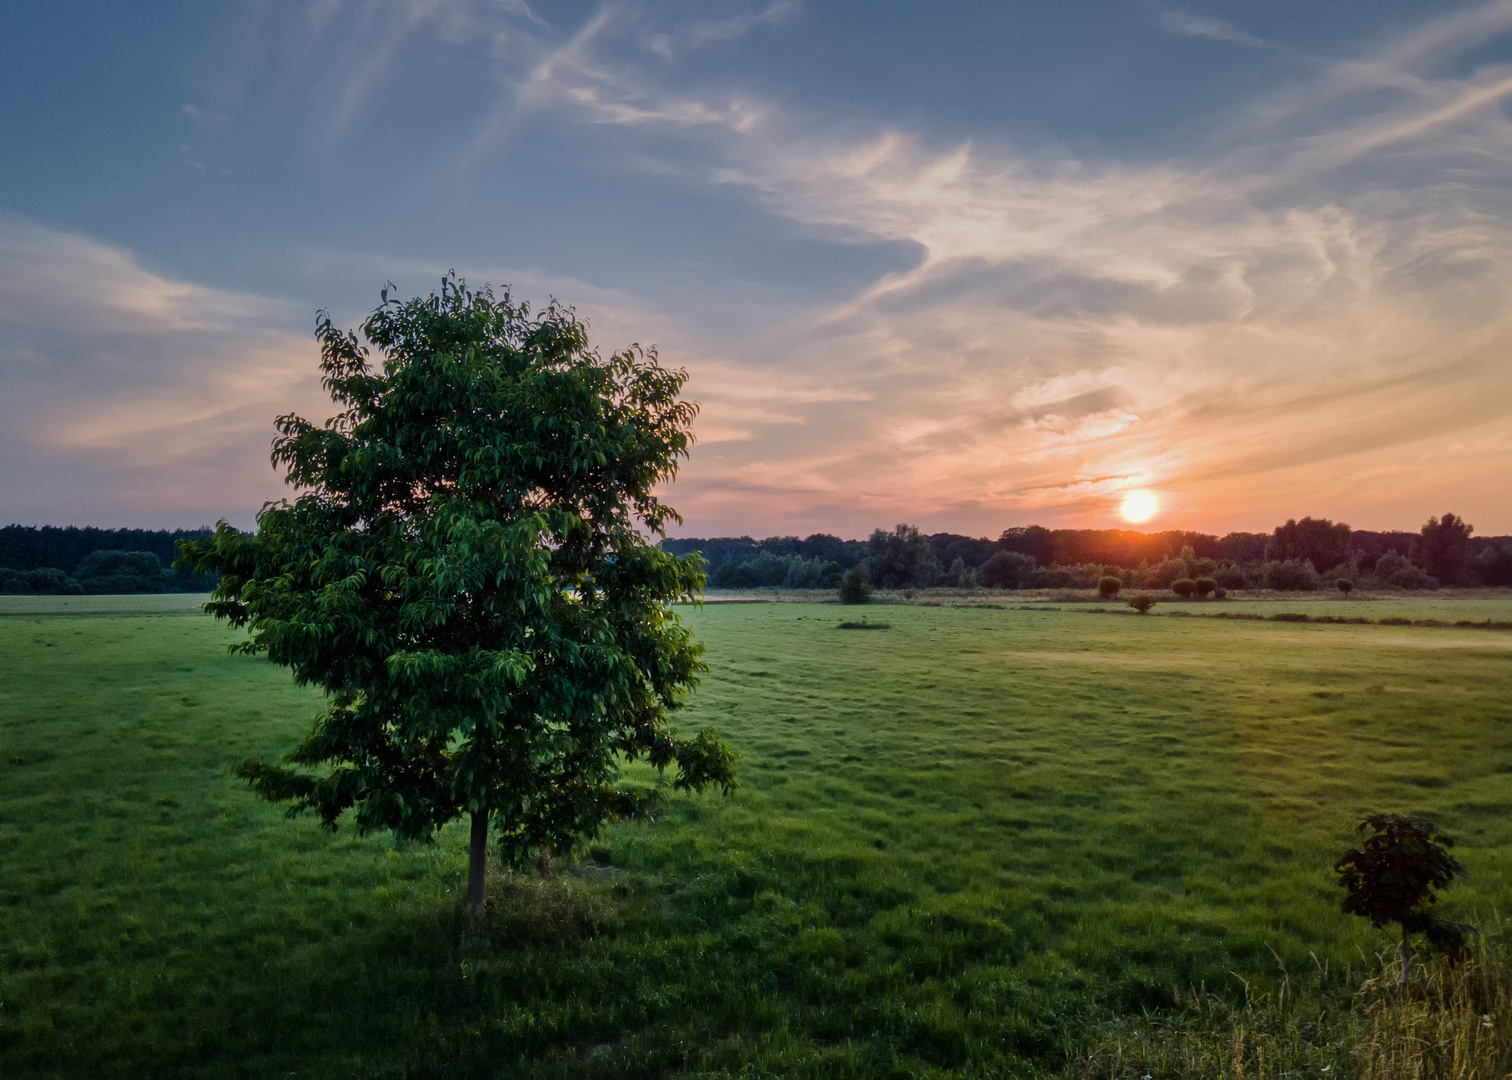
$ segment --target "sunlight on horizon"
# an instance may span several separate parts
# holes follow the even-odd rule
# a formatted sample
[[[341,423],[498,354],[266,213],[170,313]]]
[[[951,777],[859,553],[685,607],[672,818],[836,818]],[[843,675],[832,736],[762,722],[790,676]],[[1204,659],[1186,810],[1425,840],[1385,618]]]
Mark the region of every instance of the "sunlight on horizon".
[[[1149,520],[1158,513],[1160,508],[1158,499],[1152,492],[1140,490],[1129,493],[1122,502],[1119,513],[1130,523],[1142,523]]]

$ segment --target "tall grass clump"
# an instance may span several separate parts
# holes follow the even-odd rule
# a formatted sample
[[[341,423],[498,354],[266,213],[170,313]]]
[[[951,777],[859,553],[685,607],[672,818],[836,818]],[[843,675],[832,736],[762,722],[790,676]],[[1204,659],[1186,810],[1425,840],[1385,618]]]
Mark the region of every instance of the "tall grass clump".
[[[1064,1075],[1082,1080],[1158,1077],[1164,1080],[1262,1080],[1301,1077],[1360,1080],[1498,1080],[1512,1073],[1512,988],[1503,925],[1488,935],[1472,960],[1454,967],[1443,961],[1413,965],[1404,984],[1403,956],[1394,950],[1381,954],[1375,974],[1345,998],[1337,987],[1340,977],[1321,966],[1298,986],[1284,971],[1275,992],[1249,993],[1241,1003],[1202,988],[1186,992],[1176,1010],[1164,1016],[1150,1013],[1108,1021],[1086,1045],[1071,1050]]]

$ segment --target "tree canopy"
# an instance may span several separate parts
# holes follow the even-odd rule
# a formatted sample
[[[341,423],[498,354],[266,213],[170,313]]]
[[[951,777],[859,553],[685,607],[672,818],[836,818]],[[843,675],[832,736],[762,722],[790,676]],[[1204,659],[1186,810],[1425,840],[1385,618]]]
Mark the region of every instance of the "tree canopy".
[[[1290,519],[1283,525],[1277,526],[1265,549],[1265,560],[1279,562],[1285,561],[1310,562],[1318,572],[1326,571],[1348,561],[1350,555],[1352,530],[1349,525],[1328,520],[1305,517],[1300,520]]]
[[[870,537],[868,559],[871,581],[884,588],[929,587],[941,574],[941,568],[929,540],[916,526],[900,524],[892,532],[877,528]]]
[[[1463,580],[1470,563],[1472,526],[1453,513],[1445,513],[1442,518],[1430,517],[1412,543],[1411,560],[1423,570],[1446,584],[1456,584]]]
[[[700,646],[668,605],[697,598],[704,582],[696,557],[670,556],[646,542],[678,517],[655,493],[687,454],[696,407],[678,396],[687,373],[666,368],[638,346],[601,358],[572,311],[552,304],[539,311],[447,276],[438,294],[401,302],[387,295],[361,328],[368,344],[319,315],[324,384],[341,411],[321,427],[295,415],[280,417],[273,455],[300,496],[263,507],[253,537],[220,524],[213,537],[181,544],[181,562],[223,575],[207,611],[251,632],[242,650],[266,655],[329,696],[311,735],[280,764],[248,760],[238,770],[260,795],[318,815],[330,829],[351,809],[358,828],[423,839],[464,814],[472,818],[469,906],[481,908],[489,827],[507,864],[568,850],[608,822],[640,814],[671,789],[733,788],[732,754],[711,729],[683,739],[667,723],[704,669]],[[620,783],[621,763],[645,760],[672,778],[646,790]]]

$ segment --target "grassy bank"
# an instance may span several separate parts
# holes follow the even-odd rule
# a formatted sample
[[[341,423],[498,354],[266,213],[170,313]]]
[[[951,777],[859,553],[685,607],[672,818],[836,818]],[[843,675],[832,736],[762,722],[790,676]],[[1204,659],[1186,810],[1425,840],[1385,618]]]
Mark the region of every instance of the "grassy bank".
[[[251,798],[226,772],[241,757],[282,753],[305,731],[317,702],[267,663],[225,654],[230,634],[199,615],[138,608],[103,614],[10,613],[0,628],[0,1074],[422,1076],[880,1075],[1129,1074],[1124,1044],[1170,1034],[1162,1076],[1199,1045],[1225,1046],[1265,1002],[1312,1008],[1312,1039],[1333,1039],[1316,1010],[1341,1008],[1376,971],[1386,936],[1340,914],[1328,867],[1365,809],[1436,811],[1473,874],[1455,893],[1455,911],[1487,920],[1511,883],[1512,635],[1456,629],[1086,616],[1068,611],[891,606],[878,633],[838,631],[843,608],[762,603],[690,611],[714,669],[683,723],[714,723],[741,753],[742,789],[733,799],[678,800],[656,826],[616,829],[578,866],[551,880],[500,875],[488,931],[464,936],[460,922],[462,838],[398,850],[381,838],[331,837]]]

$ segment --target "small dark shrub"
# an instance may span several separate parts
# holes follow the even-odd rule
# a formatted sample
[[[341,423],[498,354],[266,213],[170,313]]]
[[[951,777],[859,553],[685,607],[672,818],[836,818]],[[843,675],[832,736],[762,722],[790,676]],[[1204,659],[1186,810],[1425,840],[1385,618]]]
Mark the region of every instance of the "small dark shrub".
[[[869,602],[872,590],[868,569],[864,563],[858,563],[843,573],[838,588],[840,602],[847,604],[864,604]]]
[[[1143,615],[1147,614],[1156,602],[1153,597],[1145,593],[1138,594],[1126,601],[1129,607],[1133,608],[1138,614]]]
[[[1342,910],[1367,918],[1379,929],[1393,922],[1401,926],[1402,982],[1406,982],[1412,935],[1422,934],[1430,948],[1445,954],[1454,965],[1467,955],[1467,936],[1477,932],[1473,926],[1446,921],[1430,909],[1439,899],[1435,894],[1466,874],[1466,868],[1447,852],[1455,840],[1440,832],[1434,823],[1422,817],[1394,814],[1372,814],[1355,831],[1372,833],[1360,847],[1346,851],[1334,867],[1346,892]]]
[[[1122,582],[1117,576],[1107,575],[1101,578],[1098,583],[1098,593],[1105,598],[1112,598],[1119,593],[1122,587]]]
[[[1206,598],[1217,589],[1217,582],[1211,577],[1196,578],[1194,582],[1196,593],[1201,598]]]
[[[1184,599],[1189,599],[1197,590],[1197,586],[1195,581],[1189,578],[1181,578],[1171,582],[1171,590]]]
[[[860,621],[844,621],[838,624],[838,628],[844,630],[883,630],[890,629],[890,624],[886,623],[870,623],[864,618]]]
[[[1220,601],[1225,599],[1227,591],[1223,586],[1219,585],[1215,587],[1213,594],[1213,599]]]
[[[1347,598],[1353,587],[1353,582],[1346,578],[1340,578],[1335,583],[1336,588]]]

